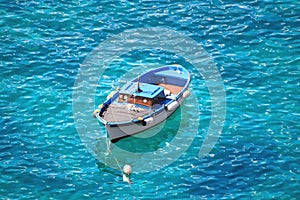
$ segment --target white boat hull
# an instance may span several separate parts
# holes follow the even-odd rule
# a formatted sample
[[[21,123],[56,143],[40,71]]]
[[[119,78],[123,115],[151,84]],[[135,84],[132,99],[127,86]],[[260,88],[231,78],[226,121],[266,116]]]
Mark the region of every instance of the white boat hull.
[[[174,112],[175,112],[180,105],[184,100],[184,98],[180,98],[177,102],[179,102],[177,104],[173,106],[171,110],[164,109],[163,111],[153,116],[153,119],[151,123],[146,124],[142,125],[144,124],[141,122],[136,123],[134,122],[126,124],[120,124],[118,125],[114,124],[112,125],[106,124],[106,129],[112,142],[116,142],[121,139],[130,136],[140,133],[157,125],[165,120]]]

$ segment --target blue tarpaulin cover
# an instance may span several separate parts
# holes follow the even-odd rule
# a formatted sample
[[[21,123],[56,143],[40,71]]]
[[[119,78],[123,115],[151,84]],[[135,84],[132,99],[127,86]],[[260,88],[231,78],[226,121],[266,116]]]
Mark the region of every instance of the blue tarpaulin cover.
[[[140,83],[140,89],[143,91],[138,92],[138,83],[136,82],[128,82],[121,88],[120,93],[125,94],[133,95],[143,97],[152,99],[162,92],[164,89],[163,87],[151,84],[144,83]]]

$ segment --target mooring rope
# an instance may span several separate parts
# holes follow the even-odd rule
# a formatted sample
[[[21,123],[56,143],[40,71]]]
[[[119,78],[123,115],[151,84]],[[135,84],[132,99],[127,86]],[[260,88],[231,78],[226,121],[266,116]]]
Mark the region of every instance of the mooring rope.
[[[109,142],[108,137],[106,137],[106,141],[107,149],[108,153],[110,153],[116,162],[117,165],[119,169],[122,173],[123,175],[123,171],[116,157],[115,157],[110,149],[110,144],[109,146],[110,140]]]

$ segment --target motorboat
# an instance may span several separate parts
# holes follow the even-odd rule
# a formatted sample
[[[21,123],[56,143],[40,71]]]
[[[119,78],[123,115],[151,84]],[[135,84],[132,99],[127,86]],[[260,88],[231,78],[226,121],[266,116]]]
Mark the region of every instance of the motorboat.
[[[104,102],[100,104],[93,114],[106,128],[110,141],[115,142],[123,138],[137,134],[142,132],[157,125],[173,114],[176,110],[190,94],[188,87],[190,82],[190,74],[182,65],[169,65],[153,69],[137,77],[131,81],[126,82],[122,87],[117,89],[109,94]]]

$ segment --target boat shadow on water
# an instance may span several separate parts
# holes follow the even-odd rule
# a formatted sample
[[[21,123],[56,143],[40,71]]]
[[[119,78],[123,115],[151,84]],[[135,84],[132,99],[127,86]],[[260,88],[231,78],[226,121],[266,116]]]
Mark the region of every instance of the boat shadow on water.
[[[174,114],[175,115],[172,115],[166,120],[162,122],[156,126],[151,128],[136,135],[130,137],[122,138],[124,139],[118,141],[115,145],[124,150],[135,153],[141,153],[152,152],[156,151],[160,148],[162,148],[166,146],[176,135],[179,129],[181,121],[181,109],[177,109]]]

